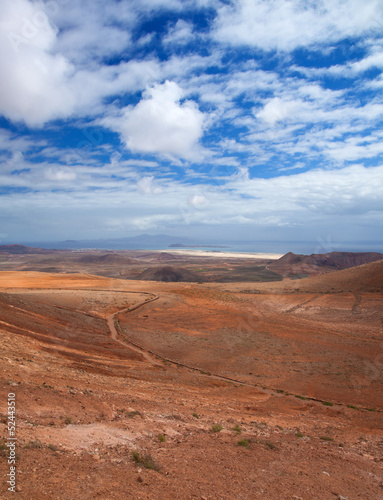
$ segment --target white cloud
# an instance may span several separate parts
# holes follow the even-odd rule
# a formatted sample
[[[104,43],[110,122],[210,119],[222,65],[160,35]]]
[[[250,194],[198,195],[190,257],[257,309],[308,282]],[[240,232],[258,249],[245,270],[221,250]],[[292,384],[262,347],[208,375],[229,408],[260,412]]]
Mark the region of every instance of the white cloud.
[[[2,77],[0,81],[0,114],[15,122],[24,122],[31,127],[39,127],[48,122],[57,119],[78,116],[91,116],[105,111],[104,98],[113,95],[119,95],[129,92],[139,91],[159,79],[159,64],[152,60],[122,62],[115,65],[103,65],[98,62],[98,58],[109,56],[122,49],[127,45],[130,38],[129,32],[120,28],[107,25],[107,21],[117,17],[124,18],[122,6],[118,9],[116,4],[110,5],[104,14],[99,5],[84,5],[80,8],[66,9],[58,1],[56,15],[49,16],[49,4],[33,3],[28,0],[4,0],[0,14],[0,64],[2,68]],[[62,29],[61,33],[52,23],[56,19]],[[133,21],[125,19],[128,24]]]
[[[189,205],[197,209],[204,205],[207,201],[205,196],[202,194],[194,194],[193,196],[189,197],[188,202]]]
[[[351,224],[356,227],[366,227],[378,223],[383,217],[383,167],[366,168],[362,165],[332,170],[319,169],[292,175],[286,175],[273,178],[253,178],[249,173],[249,169],[242,167],[233,175],[224,177],[216,184],[211,184],[211,178],[191,185],[162,174],[158,167],[155,175],[142,175],[141,166],[116,158],[112,170],[101,169],[99,165],[80,165],[72,168],[55,165],[30,163],[20,155],[15,155],[9,174],[0,176],[0,184],[29,189],[29,193],[9,193],[0,197],[0,208],[3,230],[11,236],[21,231],[26,235],[31,235],[29,225],[31,219],[34,238],[48,229],[52,237],[64,238],[63,229],[73,231],[72,236],[83,238],[101,234],[118,234],[122,231],[128,232],[132,229],[161,231],[170,225],[174,228],[190,225],[208,226],[215,225],[224,228],[228,225],[238,225],[244,228],[243,239],[253,229],[258,227],[263,231],[275,228],[298,228],[295,236],[306,234],[323,236],[322,227],[328,228],[327,235],[334,228]],[[13,217],[15,205],[20,219],[16,224]],[[15,175],[10,172],[19,168],[23,170]]]
[[[182,45],[188,43],[193,40],[194,35],[193,34],[193,25],[181,19],[179,19],[174,26],[170,28],[166,36],[164,36],[162,40],[164,44],[171,44]]]
[[[158,194],[162,192],[162,188],[155,185],[154,176],[148,176],[140,179],[137,183],[137,187],[139,192],[146,195]]]
[[[269,179],[246,179],[246,175],[242,172],[228,180],[227,187],[242,195],[253,198],[251,201],[247,200],[246,207],[247,213],[277,215],[287,222],[292,222],[293,218],[303,222],[305,218],[312,221],[314,213],[317,217],[325,217],[329,214],[336,214],[347,213],[356,215],[378,210],[383,211],[383,167],[367,168],[360,165],[356,165],[336,170],[325,170],[319,169],[293,175],[276,177]]]
[[[76,173],[71,169],[63,168],[55,168],[49,167],[45,172],[45,176],[48,180],[52,181],[63,182],[70,182],[74,181],[77,177]]]
[[[24,121],[31,126],[39,126],[49,120],[66,116],[72,112],[74,105],[74,99],[67,87],[67,83],[73,71],[72,65],[62,55],[55,55],[51,53],[56,37],[56,31],[51,25],[38,4],[34,4],[26,0],[3,0],[0,15],[0,65],[2,69],[2,75],[0,83],[0,113],[13,121]]]
[[[383,46],[380,46],[380,52],[376,51],[375,53],[369,55],[363,59],[350,65],[353,71],[358,72],[366,71],[372,68],[383,68]]]
[[[158,78],[160,74],[159,64],[153,60],[148,60],[138,61],[132,60],[128,62],[123,62],[117,65],[97,67],[93,69],[78,70],[69,83],[69,87],[72,95],[76,96],[76,112],[87,116],[99,113],[104,115],[106,108],[103,99],[109,96],[118,96],[126,93],[140,91],[148,85],[154,83]]]
[[[263,109],[256,114],[256,117],[261,119],[270,125],[274,125],[278,122],[290,118],[297,110],[303,104],[299,101],[284,101],[278,97],[274,98],[265,105]]]
[[[44,8],[49,13],[49,3],[55,3],[57,7],[50,17],[60,31],[60,36],[56,39],[55,49],[77,65],[86,66],[93,66],[95,61],[100,61],[104,58],[120,53],[131,46],[131,30],[137,18],[137,12],[126,2],[106,2],[98,0],[81,0],[81,2],[70,2],[70,6],[64,5],[60,6],[58,1],[48,2]]]
[[[117,130],[128,148],[134,152],[139,152],[159,154],[171,157],[177,157],[190,159],[198,157],[199,153],[198,142],[203,133],[205,117],[194,102],[190,101],[180,102],[183,96],[182,89],[174,82],[167,81],[163,84],[157,84],[145,92],[141,101],[134,107],[129,106],[121,110],[118,117],[103,119],[103,124]]]
[[[328,44],[350,36],[358,36],[371,29],[377,29],[376,21],[381,5],[379,0],[322,0],[306,2],[301,0],[236,0],[235,2],[221,7],[216,21],[215,34],[216,39],[222,42],[234,45],[246,45],[257,46],[265,50],[291,51],[300,46],[308,46],[320,43]]]
[[[367,165],[378,164],[382,149],[383,100],[375,90],[383,86],[383,80],[370,68],[383,68],[382,45],[372,31],[381,2],[373,0],[234,0],[230,3],[213,0],[84,0],[80,2],[15,0],[2,0],[0,19],[0,63],[4,71],[0,83],[0,115],[36,128],[60,118],[75,118],[65,123],[53,123],[48,134],[11,126],[16,132],[0,131],[1,184],[30,191],[21,195],[14,189],[0,197],[0,220],[7,234],[17,234],[12,217],[17,206],[19,235],[41,224],[41,232],[49,233],[74,223],[81,238],[84,226],[90,235],[144,229],[179,228],[187,224],[223,226],[272,228],[300,227],[312,231],[341,220],[339,227],[360,222],[371,228],[382,219],[382,168],[365,168],[361,165],[344,168],[346,162],[368,160]],[[315,67],[315,57],[307,69],[296,65],[304,60],[286,52],[301,46],[330,52],[345,35],[350,38],[350,54],[334,52],[329,60],[323,51],[323,65],[339,59],[339,66]],[[161,16],[169,8],[183,17],[169,24],[161,46],[154,48],[157,31],[145,33],[141,22]],[[209,34],[191,14],[197,8],[206,6],[219,11]],[[226,44],[245,45],[266,50],[275,49],[280,52],[264,58],[258,51],[235,51]],[[101,125],[119,133],[127,151],[104,128],[84,128]],[[350,79],[340,81],[337,92],[325,87],[338,76]],[[74,130],[65,127],[79,127],[78,139],[74,139]],[[173,163],[184,166],[181,177]],[[141,94],[138,104],[125,106]],[[210,149],[202,149],[201,137]],[[198,43],[182,46],[198,38]],[[183,160],[201,163],[188,165]],[[155,56],[158,47],[162,59]],[[64,132],[58,141],[54,135]]]

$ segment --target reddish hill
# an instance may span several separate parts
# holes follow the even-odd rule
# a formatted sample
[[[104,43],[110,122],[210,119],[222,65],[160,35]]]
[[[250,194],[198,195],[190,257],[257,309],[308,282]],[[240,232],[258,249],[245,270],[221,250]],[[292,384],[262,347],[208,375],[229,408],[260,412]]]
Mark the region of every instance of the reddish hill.
[[[201,281],[201,277],[194,273],[185,269],[179,268],[175,268],[168,266],[166,267],[160,267],[150,268],[141,273],[137,278],[139,280],[155,281],[172,282],[196,282]]]
[[[112,253],[100,255],[91,255],[87,254],[79,258],[77,261],[86,264],[126,264],[124,265],[130,264],[134,264],[138,262],[134,259],[129,258],[121,255]]]
[[[285,282],[287,284],[288,282],[290,287],[293,282],[302,291],[308,290],[321,292],[332,291],[371,292],[383,292],[383,260],[369,263],[338,271],[302,279],[301,280]]]
[[[172,254],[166,252],[162,252],[158,255],[157,260],[160,261],[173,261],[178,259],[178,257]]]
[[[285,276],[290,276],[302,274],[312,275],[325,273],[337,270],[341,270],[371,262],[377,261],[383,259],[383,254],[375,252],[362,252],[358,253],[350,252],[334,252],[323,254],[299,255],[289,252],[281,258],[274,262],[268,265],[268,268]]]

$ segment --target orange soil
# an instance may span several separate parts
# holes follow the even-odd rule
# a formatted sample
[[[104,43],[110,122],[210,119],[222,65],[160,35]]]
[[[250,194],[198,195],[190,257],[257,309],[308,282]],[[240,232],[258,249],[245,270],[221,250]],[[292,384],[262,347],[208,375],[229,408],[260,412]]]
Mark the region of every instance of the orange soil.
[[[382,400],[382,294],[375,291],[328,293],[314,281],[268,284],[183,284],[124,281],[85,275],[4,272],[0,274],[1,385],[2,435],[7,438],[6,402],[10,391],[16,394],[17,420],[17,489],[20,498],[87,498],[207,499],[356,498],[382,498],[382,412]],[[154,470],[133,462],[133,450],[153,456]],[[6,492],[7,450],[1,450],[2,499],[12,495]],[[148,349],[152,354],[131,347],[130,340]],[[224,427],[220,432],[211,432],[214,422]],[[150,303],[146,293],[160,296]],[[250,288],[264,293],[242,293]],[[173,360],[187,366],[181,367],[166,360]],[[331,406],[315,399],[337,403]],[[292,286],[305,291],[294,293]],[[240,426],[240,435],[232,428]],[[334,275],[331,287],[337,286]]]

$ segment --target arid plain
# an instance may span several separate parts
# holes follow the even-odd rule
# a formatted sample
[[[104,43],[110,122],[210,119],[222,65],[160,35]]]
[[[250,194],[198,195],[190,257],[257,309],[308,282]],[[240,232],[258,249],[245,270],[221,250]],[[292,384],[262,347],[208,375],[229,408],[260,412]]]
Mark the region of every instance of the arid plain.
[[[9,392],[15,393],[17,422],[17,489],[19,498],[89,499],[94,498],[191,499],[378,499],[383,497],[383,260],[379,260],[347,269],[320,274],[317,269],[297,265],[294,279],[268,258],[243,260],[216,255],[192,257],[168,253],[100,252],[5,254],[1,257],[0,296],[2,436],[7,439],[6,403]],[[4,440],[1,452],[2,498],[7,498],[7,451]]]

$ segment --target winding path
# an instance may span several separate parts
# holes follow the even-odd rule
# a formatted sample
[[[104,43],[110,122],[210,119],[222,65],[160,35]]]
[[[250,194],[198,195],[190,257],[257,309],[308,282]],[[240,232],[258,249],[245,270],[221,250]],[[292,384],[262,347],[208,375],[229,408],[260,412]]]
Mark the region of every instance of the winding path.
[[[356,315],[358,313],[358,309],[362,298],[360,295],[355,292],[354,293],[355,299],[356,299],[354,304],[352,310],[353,315]]]
[[[322,399],[306,396],[296,394],[289,391],[283,391],[276,388],[267,387],[262,384],[251,383],[225,376],[211,373],[197,367],[188,365],[165,357],[134,342],[124,335],[124,340],[118,340],[119,333],[116,328],[117,316],[122,313],[126,312],[130,312],[156,300],[160,297],[150,292],[131,292],[124,290],[106,290],[122,293],[139,293],[149,296],[144,301],[133,306],[124,308],[110,315],[105,318],[110,331],[110,338],[114,341],[140,354],[150,363],[157,366],[164,366],[159,361],[165,362],[197,372],[210,378],[250,387],[255,387],[261,392],[267,394],[281,397],[294,396],[314,403],[337,407],[347,407],[371,412],[371,408],[358,405],[358,408],[347,403],[341,402],[335,402],[329,403]],[[27,329],[23,329],[0,320],[0,325],[2,324],[7,327],[11,327],[28,333],[38,340],[45,341],[42,335]],[[326,294],[321,293],[284,312],[289,313],[318,298]],[[354,293],[356,301],[352,312],[356,314],[361,298],[357,293]],[[104,289],[101,290],[88,288],[83,290],[88,291],[107,291]],[[27,290],[36,290],[41,291],[41,288],[28,288]],[[93,316],[94,315],[81,311],[77,311],[83,314]],[[377,409],[373,410],[379,413],[383,413],[383,410]],[[64,289],[69,290],[80,291],[83,289]]]
[[[160,354],[146,348],[132,341],[125,334],[124,341],[118,340],[118,334],[115,324],[117,315],[124,312],[130,312],[158,299],[159,296],[146,292],[138,292],[144,294],[151,295],[151,298],[134,306],[122,309],[107,317],[107,321],[111,334],[111,338],[117,342],[139,353],[152,364],[159,366],[163,366],[158,360],[197,372],[210,378],[249,387],[256,387],[260,392],[271,395],[282,397],[291,396],[318,404],[323,404],[327,406],[340,407],[347,407],[360,410],[371,411],[371,409],[360,405],[358,407],[342,402],[332,402],[314,397],[306,396],[270,387],[266,387],[262,384],[252,383],[209,372],[197,367],[189,365],[167,358]],[[285,312],[290,312],[326,294],[322,293]],[[373,410],[379,413],[383,413],[383,410],[377,409]],[[358,302],[358,298],[355,293],[355,295]]]
[[[154,365],[158,365],[163,366],[158,361],[155,356],[151,355],[148,351],[138,346],[131,342],[128,338],[124,341],[118,339],[119,334],[116,327],[116,321],[118,324],[117,315],[126,312],[130,312],[139,308],[146,304],[150,303],[159,298],[159,296],[145,292],[138,292],[151,296],[150,298],[140,303],[133,306],[122,309],[110,315],[106,318],[110,333],[111,338],[115,341],[142,355],[149,362]]]
[[[324,295],[326,295],[327,294],[323,292],[307,300],[306,300],[299,304],[283,312],[286,313],[291,313],[297,310],[307,304],[323,296]]]

